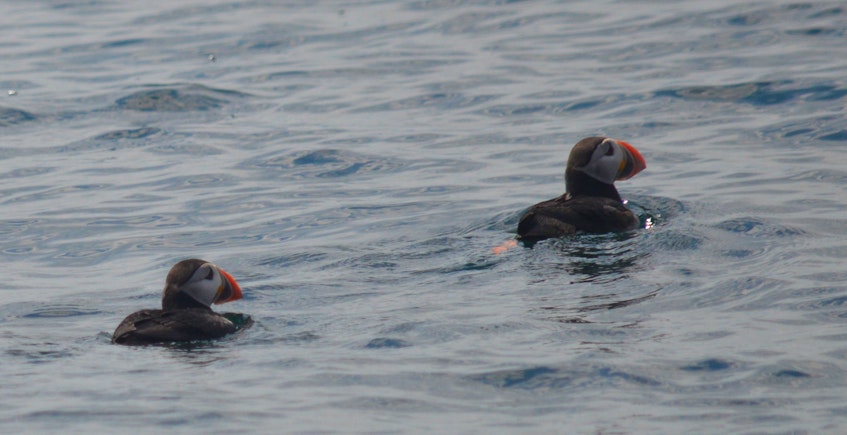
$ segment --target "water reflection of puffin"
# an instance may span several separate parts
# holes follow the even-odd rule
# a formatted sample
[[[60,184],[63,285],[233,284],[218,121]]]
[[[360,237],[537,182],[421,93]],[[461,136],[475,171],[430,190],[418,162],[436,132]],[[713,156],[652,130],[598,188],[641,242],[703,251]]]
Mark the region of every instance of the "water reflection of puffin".
[[[640,224],[637,216],[625,206],[614,184],[615,180],[626,180],[646,168],[646,163],[637,149],[624,141],[603,137],[590,137],[581,140],[573,147],[568,159],[565,173],[566,193],[556,198],[539,203],[528,209],[519,221],[517,233],[521,239],[533,241],[573,234],[577,232],[600,233],[625,231],[637,228]]]

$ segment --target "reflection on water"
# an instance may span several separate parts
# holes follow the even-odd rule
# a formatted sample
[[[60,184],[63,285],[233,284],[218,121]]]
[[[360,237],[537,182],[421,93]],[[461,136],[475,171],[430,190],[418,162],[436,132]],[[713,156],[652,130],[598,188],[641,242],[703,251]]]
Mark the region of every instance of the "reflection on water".
[[[584,234],[556,239],[548,243],[546,248],[556,252],[561,256],[561,263],[556,266],[570,274],[573,278],[573,282],[586,282],[607,283],[625,278],[628,273],[637,270],[639,262],[650,253],[638,250],[638,241],[641,237],[638,231],[631,232],[597,235]]]

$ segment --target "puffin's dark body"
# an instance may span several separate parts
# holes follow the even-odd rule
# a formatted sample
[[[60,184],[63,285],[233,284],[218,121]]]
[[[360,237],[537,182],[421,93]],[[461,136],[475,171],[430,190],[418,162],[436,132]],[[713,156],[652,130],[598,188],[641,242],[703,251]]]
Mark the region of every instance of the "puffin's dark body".
[[[517,233],[520,238],[526,240],[538,240],[569,235],[579,232],[598,233],[617,232],[635,229],[639,224],[638,218],[626,207],[613,183],[615,179],[626,179],[647,167],[642,157],[635,148],[624,142],[601,137],[590,137],[582,140],[575,145],[569,157],[565,173],[566,193],[556,198],[539,203],[529,208],[521,218],[518,225]]]
[[[524,239],[541,239],[564,236],[579,232],[598,233],[617,232],[635,229],[639,223],[638,218],[621,202],[613,199],[600,197],[577,197],[568,199],[566,194],[556,198],[536,204],[527,211],[521,219],[518,226],[518,234]]]
[[[232,322],[222,315],[214,312],[208,308],[188,308],[175,310],[142,310],[127,316],[115,330],[112,341],[115,343],[128,345],[183,341],[206,340],[219,338],[236,331],[236,327]]]
[[[242,298],[241,289],[232,276],[216,266],[203,260],[193,259],[182,261],[173,266],[167,277],[162,299],[162,309],[146,309],[128,315],[113,332],[112,343],[131,345],[216,339],[234,332],[239,328],[226,317],[213,311],[209,305],[213,303],[224,303]]]

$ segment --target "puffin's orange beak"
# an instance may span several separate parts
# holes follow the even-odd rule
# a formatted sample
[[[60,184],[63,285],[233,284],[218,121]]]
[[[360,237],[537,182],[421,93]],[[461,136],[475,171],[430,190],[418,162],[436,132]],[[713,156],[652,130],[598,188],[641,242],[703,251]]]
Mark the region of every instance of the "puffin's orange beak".
[[[214,304],[219,304],[233,301],[243,298],[242,290],[232,275],[231,275],[222,269],[218,268],[219,272],[224,278],[224,282],[218,291],[218,295],[215,300]]]
[[[624,157],[620,164],[617,175],[616,180],[625,180],[632,177],[646,168],[646,162],[638,150],[627,142],[617,140],[616,142],[621,146],[624,151]]]

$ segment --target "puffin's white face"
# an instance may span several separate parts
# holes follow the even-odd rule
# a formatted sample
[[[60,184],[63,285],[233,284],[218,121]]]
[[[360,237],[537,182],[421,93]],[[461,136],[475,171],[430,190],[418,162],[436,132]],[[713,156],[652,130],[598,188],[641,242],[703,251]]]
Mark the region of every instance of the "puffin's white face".
[[[212,263],[205,263],[196,269],[188,281],[180,286],[180,290],[202,304],[209,306],[214,303],[220,303],[227,302],[241,298],[241,291],[234,279],[227,273]]]
[[[617,180],[624,180],[629,178],[644,169],[646,165],[643,158],[635,148],[625,142],[609,138],[606,138],[599,144],[595,148],[588,163],[582,167],[578,169],[601,182],[608,184],[612,184]]]

